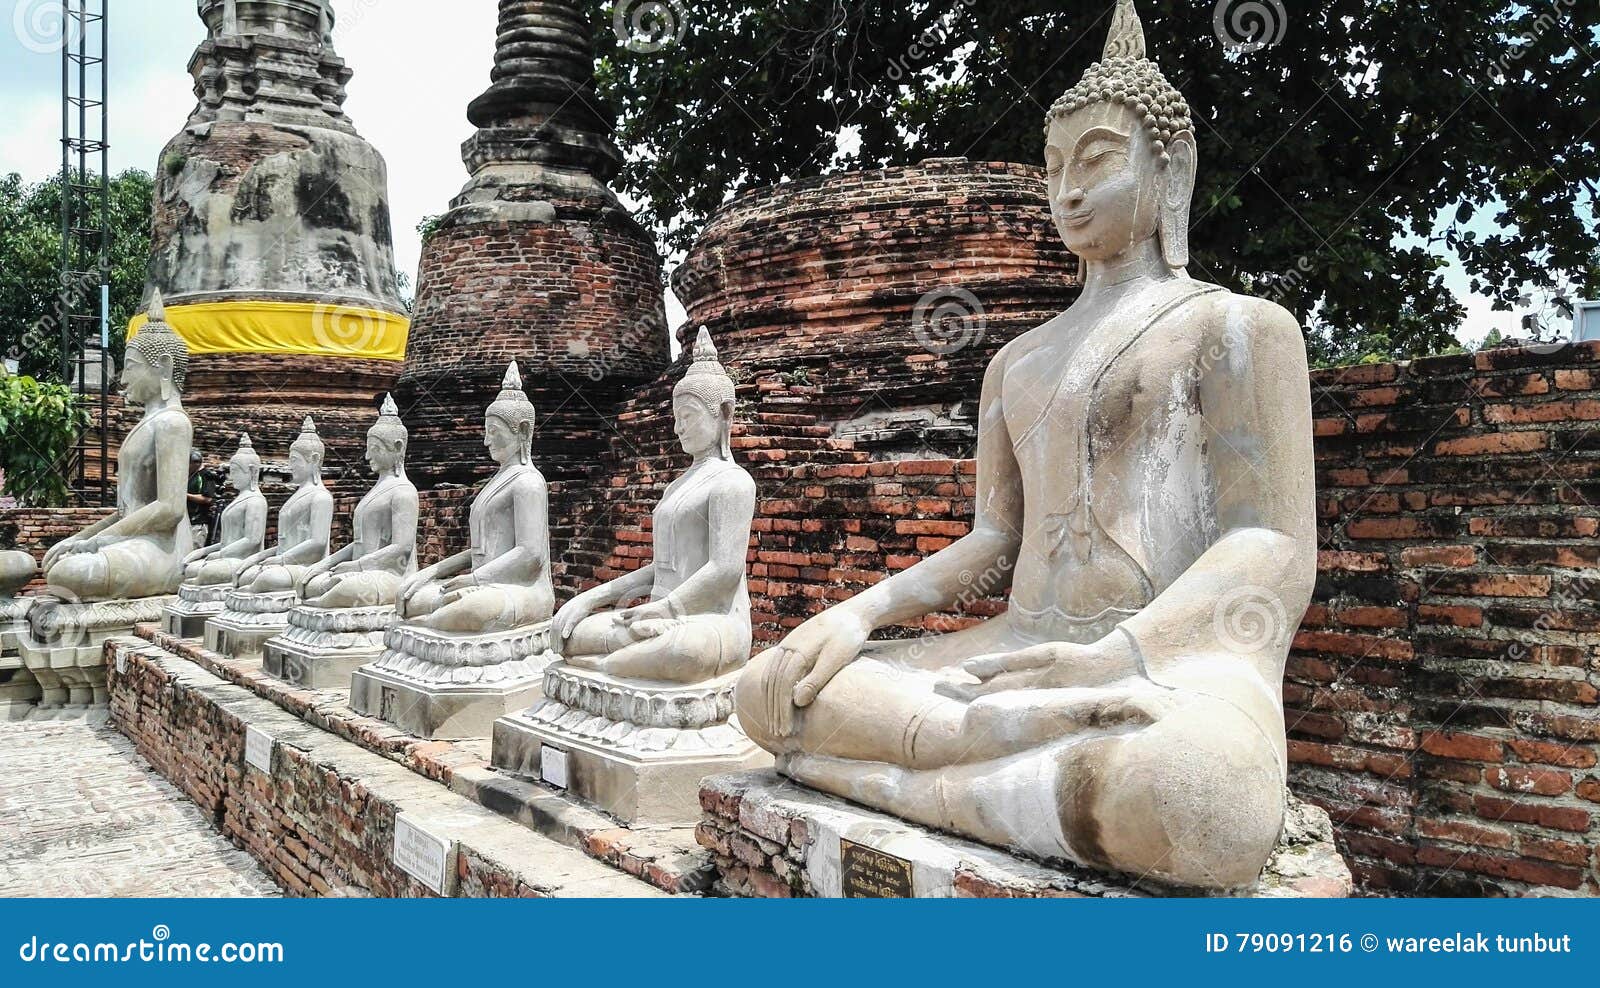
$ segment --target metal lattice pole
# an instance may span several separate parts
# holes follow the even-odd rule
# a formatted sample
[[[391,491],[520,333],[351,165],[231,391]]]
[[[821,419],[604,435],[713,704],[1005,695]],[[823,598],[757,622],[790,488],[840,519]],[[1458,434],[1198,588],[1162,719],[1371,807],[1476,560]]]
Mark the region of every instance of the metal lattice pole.
[[[75,494],[82,502],[95,498],[103,505],[109,503],[111,489],[108,481],[109,291],[109,240],[110,198],[108,108],[109,85],[107,66],[109,35],[106,0],[69,0],[63,5],[62,68],[61,277],[58,301],[62,376],[88,401],[98,399],[99,477],[91,487],[87,472],[90,444],[87,432],[80,434],[69,469]],[[85,353],[92,340],[98,348],[98,381],[90,381]],[[91,159],[97,155],[97,168],[91,169]]]

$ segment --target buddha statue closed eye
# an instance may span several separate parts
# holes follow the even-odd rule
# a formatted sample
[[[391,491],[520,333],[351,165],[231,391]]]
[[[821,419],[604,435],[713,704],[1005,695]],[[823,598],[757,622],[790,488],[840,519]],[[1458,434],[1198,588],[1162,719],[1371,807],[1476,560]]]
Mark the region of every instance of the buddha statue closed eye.
[[[1295,319],[1279,306],[1197,281],[1188,274],[1188,222],[1198,149],[1186,103],[1149,58],[1133,0],[1119,0],[1104,57],[1048,113],[1045,150],[1051,210],[1063,241],[1084,262],[1084,292],[1069,310],[1004,346],[985,373],[980,403],[976,513],[970,535],[805,623],[750,663],[736,689],[741,726],[796,780],[904,818],[998,845],[1191,887],[1234,888],[1254,882],[1278,840],[1285,812],[1286,745],[1280,685],[1290,640],[1311,596],[1316,547],[1309,388],[1303,339]],[[1009,585],[1008,611],[957,634],[872,642],[873,631],[951,608],[980,574],[984,585]],[[1238,633],[1238,609],[1281,616]]]

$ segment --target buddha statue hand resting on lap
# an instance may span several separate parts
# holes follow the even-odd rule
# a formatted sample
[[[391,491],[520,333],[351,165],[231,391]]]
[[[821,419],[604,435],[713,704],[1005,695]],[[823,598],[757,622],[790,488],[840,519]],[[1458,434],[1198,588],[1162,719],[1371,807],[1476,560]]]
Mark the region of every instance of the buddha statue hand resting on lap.
[[[730,440],[734,409],[734,384],[722,368],[708,331],[701,328],[693,353],[693,364],[674,390],[674,432],[694,463],[668,487],[653,514],[653,563],[576,596],[559,611],[552,626],[552,647],[569,665],[620,677],[688,683],[706,680],[738,669],[748,660],[752,638],[745,565],[756,494],[753,478],[732,460]],[[645,595],[648,602],[624,610],[600,610]]]
[[[228,481],[238,494],[222,512],[219,524],[219,542],[196,549],[185,560],[184,584],[207,587],[230,584],[247,559],[262,550],[268,519],[268,505],[259,488],[261,461],[252,446],[248,434],[241,434],[238,448],[228,466]]]
[[[185,509],[192,427],[180,400],[188,370],[189,348],[166,323],[161,295],[156,291],[149,307],[149,323],[128,342],[123,378],[126,402],[144,410],[139,422],[123,441],[118,453],[117,509],[114,514],[53,547],[42,561],[46,581],[58,595],[86,602],[144,598],[174,593],[179,583],[192,540]]]
[[[405,454],[409,435],[391,395],[385,397],[378,420],[368,431],[366,457],[378,480],[357,505],[353,522],[354,541],[304,571],[296,589],[305,606],[324,609],[394,605],[403,580],[416,572],[416,541],[418,517],[418,493],[405,474]]]
[[[1286,747],[1280,688],[1288,646],[1313,589],[1316,543],[1309,387],[1302,334],[1292,314],[1267,301],[1239,296],[1189,277],[1187,227],[1198,157],[1188,106],[1151,60],[1132,0],[1119,0],[1105,56],[1048,113],[1045,151],[1053,216],[1064,242],[1085,264],[1084,292],[1067,312],[1005,345],[986,370],[980,404],[976,514],[970,535],[802,625],[748,666],[735,693],[741,726],[777,757],[779,770],[808,785],[908,819],[994,844],[1188,887],[1237,888],[1254,882],[1278,840],[1285,812]],[[1003,573],[1010,587],[1008,611],[964,632],[907,641],[868,641],[874,630],[953,607],[976,573]],[[1236,635],[1234,609],[1254,603],[1285,617],[1252,636]]]
[[[545,479],[532,462],[531,447],[536,410],[522,390],[520,374],[514,362],[508,367],[500,394],[485,413],[485,445],[499,468],[474,498],[469,517],[471,547],[408,578],[400,589],[398,610],[404,622],[444,632],[481,633],[506,631],[549,620],[553,610],[554,593],[549,566],[548,495]]]
[[[328,552],[334,503],[332,495],[323,484],[321,473],[325,449],[311,416],[304,418],[301,432],[291,445],[288,463],[292,482],[297,486],[278,512],[278,544],[246,558],[233,580],[236,590],[245,594],[275,593],[292,590],[311,565],[323,559]]]

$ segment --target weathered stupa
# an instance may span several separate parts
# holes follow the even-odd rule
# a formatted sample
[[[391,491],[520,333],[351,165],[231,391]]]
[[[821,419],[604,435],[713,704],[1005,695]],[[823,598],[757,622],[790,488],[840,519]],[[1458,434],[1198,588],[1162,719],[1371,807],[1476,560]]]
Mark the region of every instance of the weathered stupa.
[[[393,386],[405,348],[408,322],[396,283],[385,161],[357,132],[342,108],[352,73],[331,46],[334,15],[330,0],[200,0],[197,8],[208,33],[189,63],[198,102],[182,131],[166,145],[158,167],[146,295],[157,288],[166,296],[168,319],[194,354],[187,403],[195,423],[195,448],[214,453],[229,448],[242,422],[247,420],[265,458],[283,458],[303,416],[314,413],[328,444],[328,477],[360,473],[362,444],[375,395]],[[129,325],[132,334],[146,321],[142,314]]]
[[[474,482],[483,472],[480,410],[496,394],[504,368],[514,358],[524,370],[527,393],[538,409],[534,458],[552,481],[576,476],[606,444],[612,407],[627,391],[658,376],[668,360],[660,258],[651,236],[633,219],[607,184],[619,172],[623,158],[611,138],[615,119],[594,89],[594,41],[582,3],[550,0],[501,0],[492,85],[467,108],[477,132],[462,147],[471,178],[424,245],[411,341],[397,395],[414,441],[410,472],[420,485]]]

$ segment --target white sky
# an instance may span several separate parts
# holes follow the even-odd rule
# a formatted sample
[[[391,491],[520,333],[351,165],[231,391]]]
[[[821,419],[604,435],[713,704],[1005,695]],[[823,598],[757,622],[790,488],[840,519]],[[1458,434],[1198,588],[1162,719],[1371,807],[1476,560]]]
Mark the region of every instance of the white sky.
[[[443,212],[467,178],[458,147],[473,131],[465,116],[466,104],[488,85],[497,16],[495,0],[338,0],[335,48],[354,71],[346,107],[359,132],[387,158],[397,264],[415,281],[421,243],[414,228],[424,216]],[[113,6],[111,57],[111,171],[134,167],[154,172],[162,146],[181,127],[195,102],[186,64],[204,32],[193,0],[117,0]],[[29,15],[52,0],[0,0],[0,16],[11,15],[0,33],[0,173],[17,172],[34,182],[60,169],[60,57],[53,49],[40,53],[27,46]],[[1465,275],[1453,267],[1449,282],[1471,313],[1460,335],[1475,343],[1495,327],[1508,336],[1518,333],[1517,314],[1490,311],[1488,299],[1470,297]],[[667,293],[669,324],[675,327],[684,319],[682,307]]]

